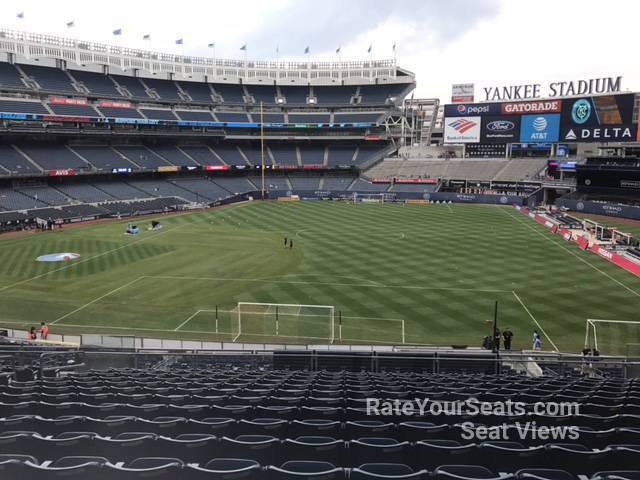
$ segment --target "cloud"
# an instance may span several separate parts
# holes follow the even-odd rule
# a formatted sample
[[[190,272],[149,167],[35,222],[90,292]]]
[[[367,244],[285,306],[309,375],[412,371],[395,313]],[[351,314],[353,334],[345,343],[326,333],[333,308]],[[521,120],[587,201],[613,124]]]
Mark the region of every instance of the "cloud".
[[[308,45],[313,55],[334,52],[338,46],[346,46],[367,32],[372,32],[387,24],[397,25],[422,34],[423,39],[432,42],[446,42],[456,38],[483,19],[490,18],[498,14],[500,4],[495,0],[476,0],[472,2],[461,0],[401,0],[394,2],[386,0],[371,0],[364,2],[348,0],[323,0],[319,2],[296,0],[281,5],[267,13],[253,31],[248,33],[247,40],[251,56],[255,58],[272,58],[277,45],[282,55],[299,56]],[[384,39],[371,38],[372,45]]]

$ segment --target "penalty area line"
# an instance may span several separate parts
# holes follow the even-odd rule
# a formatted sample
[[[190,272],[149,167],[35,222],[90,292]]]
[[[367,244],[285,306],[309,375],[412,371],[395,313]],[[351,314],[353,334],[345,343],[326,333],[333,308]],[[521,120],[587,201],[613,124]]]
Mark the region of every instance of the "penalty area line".
[[[55,324],[64,319],[80,311],[104,298],[120,290],[128,287],[140,280],[146,277],[143,276],[141,276],[104,294],[71,311],[66,314],[59,317],[50,323],[50,325]]]
[[[515,291],[512,291],[512,293],[525,311],[538,327],[543,335],[549,340],[549,342],[553,347],[556,352],[559,350],[551,338],[546,332],[541,325],[533,315]]]

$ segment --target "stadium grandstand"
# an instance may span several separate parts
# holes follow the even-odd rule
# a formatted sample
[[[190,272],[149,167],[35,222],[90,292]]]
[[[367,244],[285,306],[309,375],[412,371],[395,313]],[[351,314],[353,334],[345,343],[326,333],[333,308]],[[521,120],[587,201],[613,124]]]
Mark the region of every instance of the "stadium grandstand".
[[[640,480],[640,200],[639,95],[617,90],[594,96],[473,103],[473,95],[446,105],[436,98],[416,98],[417,76],[394,58],[355,61],[332,60],[249,60],[224,58],[194,57],[0,28],[0,480],[92,479],[219,480]],[[619,137],[605,143],[593,137],[613,124]]]

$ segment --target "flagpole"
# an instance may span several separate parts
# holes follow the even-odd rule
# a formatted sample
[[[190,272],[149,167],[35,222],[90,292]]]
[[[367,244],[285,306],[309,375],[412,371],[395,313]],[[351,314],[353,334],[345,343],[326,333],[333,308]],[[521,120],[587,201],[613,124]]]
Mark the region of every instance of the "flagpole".
[[[265,170],[264,147],[264,116],[263,101],[260,101],[260,129],[261,151],[261,186],[262,194],[261,196],[264,201],[265,198]]]

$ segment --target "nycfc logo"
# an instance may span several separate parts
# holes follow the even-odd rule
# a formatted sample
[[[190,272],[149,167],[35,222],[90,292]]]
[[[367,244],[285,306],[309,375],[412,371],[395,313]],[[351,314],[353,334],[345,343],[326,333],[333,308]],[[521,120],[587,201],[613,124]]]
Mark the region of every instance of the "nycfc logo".
[[[505,204],[507,204],[508,200],[509,199],[505,196],[501,196],[500,199],[500,203]]]
[[[584,183],[586,184],[584,185],[590,186],[592,182],[591,181],[590,179],[585,179]]]
[[[584,203],[580,202],[578,202],[576,206],[576,209],[580,211],[582,211],[584,208]]]
[[[547,127],[548,123],[546,119],[543,117],[538,117],[536,118],[535,118],[532,124],[533,129],[537,131],[538,132],[544,131]]]
[[[586,122],[589,118],[591,114],[591,105],[589,101],[584,99],[581,99],[576,101],[573,105],[571,113],[573,121],[578,124],[582,124]]]
[[[426,194],[423,194],[423,199],[425,200],[429,200],[431,197],[432,196],[428,193],[424,193]]]

